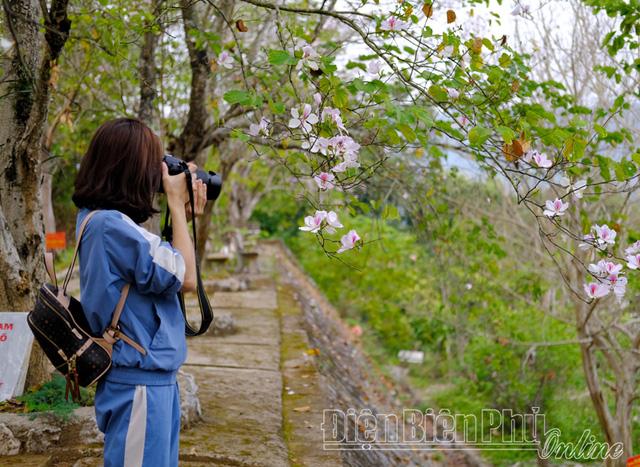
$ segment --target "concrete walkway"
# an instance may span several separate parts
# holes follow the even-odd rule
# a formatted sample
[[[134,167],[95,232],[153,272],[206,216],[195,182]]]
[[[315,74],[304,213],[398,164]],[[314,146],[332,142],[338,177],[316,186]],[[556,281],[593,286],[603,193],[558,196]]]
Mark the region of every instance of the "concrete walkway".
[[[322,451],[322,409],[329,406],[314,383],[317,374],[302,325],[302,309],[278,283],[273,265],[273,258],[267,256],[260,259],[261,273],[250,277],[250,290],[235,292],[214,292],[212,305],[217,316],[230,315],[237,329],[236,333],[224,336],[206,335],[188,339],[188,359],[182,370],[195,376],[203,419],[181,433],[180,466],[203,466],[207,465],[276,467],[294,465],[324,466],[328,467],[342,465],[339,453]],[[102,466],[101,445],[77,446],[57,446],[44,454],[0,457],[0,465],[43,466]],[[190,316],[199,316],[196,301],[186,298]]]

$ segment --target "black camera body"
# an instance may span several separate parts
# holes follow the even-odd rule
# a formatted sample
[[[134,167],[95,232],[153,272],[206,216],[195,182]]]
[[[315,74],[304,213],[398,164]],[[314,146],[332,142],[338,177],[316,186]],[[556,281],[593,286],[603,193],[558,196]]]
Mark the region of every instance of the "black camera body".
[[[222,184],[221,176],[212,171],[207,172],[201,169],[197,169],[196,174],[197,179],[202,180],[207,187],[207,200],[213,201],[219,197]],[[170,175],[176,175],[189,170],[188,166],[186,162],[176,157],[166,153],[162,161],[167,164]],[[164,192],[162,183],[160,184],[159,193]]]

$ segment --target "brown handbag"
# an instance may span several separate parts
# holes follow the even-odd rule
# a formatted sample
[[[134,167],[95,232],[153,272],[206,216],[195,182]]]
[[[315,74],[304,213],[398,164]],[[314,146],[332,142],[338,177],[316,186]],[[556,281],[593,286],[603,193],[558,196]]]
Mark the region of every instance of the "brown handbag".
[[[114,310],[111,323],[101,336],[93,334],[84,313],[81,303],[66,292],[77,257],[83,234],[87,223],[97,211],[91,211],[81,224],[72,261],[68,269],[61,289],[59,288],[53,265],[53,254],[45,253],[45,264],[52,283],[46,283],[39,289],[34,308],[28,315],[28,323],[37,341],[55,368],[65,376],[67,382],[65,394],[67,400],[70,392],[74,401],[80,400],[79,386],[86,387],[99,381],[111,367],[112,345],[121,339],[143,354],[147,354],[145,349],[120,331],[118,324],[131,284],[124,285],[118,302]]]

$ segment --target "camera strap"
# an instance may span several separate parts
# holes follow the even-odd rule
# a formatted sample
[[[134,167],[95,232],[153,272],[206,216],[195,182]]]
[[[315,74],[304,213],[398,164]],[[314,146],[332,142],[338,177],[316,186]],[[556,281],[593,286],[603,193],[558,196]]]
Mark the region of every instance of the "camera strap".
[[[196,218],[195,215],[195,202],[193,188],[191,181],[192,176],[188,166],[184,162],[184,172],[187,179],[187,187],[189,195],[189,199],[192,215],[192,228],[195,257],[197,281],[197,285],[196,294],[198,299],[201,316],[201,321],[199,329],[194,329],[188,322],[183,292],[179,290],[178,295],[181,308],[185,321],[185,334],[188,336],[197,336],[206,332],[213,320],[213,312],[207,295],[205,291],[201,277],[197,248]],[[172,230],[170,222],[170,212],[167,205],[165,220],[165,224],[162,233],[166,240],[172,242]]]

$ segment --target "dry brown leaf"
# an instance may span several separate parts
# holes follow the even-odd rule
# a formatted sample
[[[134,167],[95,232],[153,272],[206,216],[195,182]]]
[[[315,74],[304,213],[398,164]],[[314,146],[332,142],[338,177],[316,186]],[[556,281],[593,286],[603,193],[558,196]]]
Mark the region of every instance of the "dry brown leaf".
[[[517,92],[518,91],[520,87],[520,83],[518,80],[514,79],[512,82],[511,89],[513,92]]]
[[[521,132],[520,138],[512,140],[511,144],[505,143],[503,144],[502,151],[506,159],[510,162],[514,162],[521,158],[530,148],[530,142],[525,139],[525,134]]]
[[[242,19],[240,19],[236,21],[236,28],[237,28],[239,32],[246,32],[249,30]]]
[[[427,18],[428,18],[432,17],[433,13],[433,4],[431,3],[425,3],[422,8],[422,10]]]
[[[482,46],[482,38],[478,37],[475,37],[473,41],[471,46],[471,50],[475,53],[479,54],[481,52]]]
[[[308,412],[312,409],[311,408],[310,406],[300,406],[302,407],[297,407],[293,409],[294,411],[299,412]]]
[[[447,13],[447,22],[448,24],[452,23],[456,21],[456,14],[454,10],[448,9],[446,15]]]

